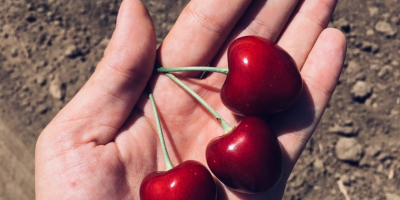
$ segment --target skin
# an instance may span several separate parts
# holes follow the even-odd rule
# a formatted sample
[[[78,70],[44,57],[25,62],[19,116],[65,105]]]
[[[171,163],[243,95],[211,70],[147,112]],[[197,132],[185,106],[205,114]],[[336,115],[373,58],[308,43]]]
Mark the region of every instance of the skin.
[[[205,149],[209,140],[224,133],[216,120],[211,117],[204,108],[174,83],[163,75],[152,74],[155,58],[164,67],[208,65],[227,68],[226,53],[227,45],[235,38],[246,35],[256,35],[273,40],[292,56],[300,70],[304,81],[304,90],[298,101],[287,110],[268,118],[268,122],[280,141],[284,152],[284,174],[279,184],[267,192],[254,195],[240,194],[230,190],[219,184],[219,199],[281,199],[283,194],[287,178],[318,123],[333,92],[340,73],[345,54],[346,44],[344,35],[336,29],[326,28],[336,4],[336,0],[309,0],[305,1],[291,0],[284,1],[276,0],[261,1],[237,0],[230,1],[218,0],[192,0],[187,6],[160,48],[156,50],[155,33],[150,17],[141,2],[137,0],[123,0],[117,22],[117,26],[103,59],[99,63],[93,75],[73,99],[68,103],[42,132],[36,146],[35,171],[36,199],[139,199],[139,188],[142,179],[150,172],[165,170],[165,164],[156,131],[154,116],[145,90],[146,84],[151,86],[161,118],[167,145],[172,161],[175,165],[189,159],[197,160],[205,164]],[[182,73],[178,76],[207,101],[233,126],[241,120],[224,107],[219,96],[219,91],[225,79],[224,75],[213,73],[200,80],[198,73]]]

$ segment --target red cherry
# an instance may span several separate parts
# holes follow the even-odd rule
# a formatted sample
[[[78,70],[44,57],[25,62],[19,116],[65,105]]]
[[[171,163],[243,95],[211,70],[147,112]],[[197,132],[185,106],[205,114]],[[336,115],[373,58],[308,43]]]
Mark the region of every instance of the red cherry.
[[[214,175],[227,186],[240,192],[251,193],[257,193],[267,190],[277,184],[282,175],[283,167],[283,156],[281,148],[276,136],[271,131],[268,125],[262,119],[255,117],[246,117],[229,133],[214,139],[207,145],[206,154],[207,164]]]
[[[216,184],[211,174],[206,167],[197,161],[190,160],[184,162],[170,170],[166,172],[155,172],[151,173],[144,178],[141,184],[140,191],[140,196],[141,200],[212,200],[216,200]]]
[[[225,82],[221,90],[221,99],[226,106],[236,114],[249,116],[271,114],[285,109],[297,100],[302,90],[302,79],[298,69],[294,61],[288,53],[271,41],[260,37],[252,36],[247,36],[238,39],[231,43],[228,50],[228,58],[229,72]]]

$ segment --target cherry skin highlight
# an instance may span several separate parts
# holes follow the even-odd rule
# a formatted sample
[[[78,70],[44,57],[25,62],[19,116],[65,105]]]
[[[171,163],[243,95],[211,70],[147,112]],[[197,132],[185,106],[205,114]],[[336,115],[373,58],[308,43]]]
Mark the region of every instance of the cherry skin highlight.
[[[215,181],[211,174],[206,167],[197,161],[190,160],[184,162],[170,170],[165,172],[155,172],[151,173],[144,178],[141,184],[140,191],[140,196],[141,200],[212,200],[216,200],[216,186]]]
[[[229,71],[227,77],[221,90],[221,98],[224,104],[237,115],[254,116],[266,115],[278,112],[285,109],[295,102],[301,93],[303,84],[301,76],[296,64],[290,55],[280,47],[269,40],[260,37],[252,36],[246,36],[233,41],[228,48],[228,65]]]
[[[283,169],[283,156],[281,148],[276,136],[271,131],[268,125],[262,119],[255,117],[245,117],[231,132],[222,136],[213,139],[208,145],[206,149],[206,157],[207,163],[212,173],[223,183],[227,186],[239,192],[248,193],[258,193],[267,190],[277,184],[282,175]]]

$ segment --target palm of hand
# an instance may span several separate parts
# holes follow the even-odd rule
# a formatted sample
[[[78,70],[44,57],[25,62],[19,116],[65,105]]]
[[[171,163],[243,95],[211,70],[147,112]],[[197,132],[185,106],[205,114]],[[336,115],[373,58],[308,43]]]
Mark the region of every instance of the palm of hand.
[[[155,55],[155,44],[154,31],[146,11],[137,1],[124,1],[120,12],[116,31],[102,61],[93,76],[77,95],[57,116],[42,133],[39,139],[36,152],[36,199],[139,199],[138,192],[141,181],[148,173],[165,168],[151,106],[147,100],[147,93],[144,89],[151,74]],[[333,90],[343,61],[345,44],[343,36],[334,30],[324,30],[335,3],[333,0],[300,4],[300,16],[295,15],[282,34],[283,25],[298,2],[293,0],[280,7],[272,2],[261,6],[256,3],[249,8],[250,12],[245,15],[228,40],[234,39],[237,35],[260,34],[275,41],[279,37],[279,44],[289,51],[302,71],[305,87],[304,91],[298,102],[289,109],[270,118],[272,128],[279,137],[285,156],[284,176],[277,186],[265,193],[251,196],[239,194],[221,186],[219,191],[219,199],[266,199],[281,199],[287,178],[306,143],[318,123]],[[163,75],[153,75],[150,82],[160,114],[168,150],[174,166],[188,159],[201,161],[205,165],[205,148],[211,139],[222,134],[222,129],[214,118],[188,94]],[[214,18],[221,17],[226,23],[213,21],[206,31],[202,25],[182,32],[192,22],[184,18],[195,19],[202,23],[201,15],[193,16],[193,7],[199,6],[200,2],[193,2],[191,8],[186,10],[158,51],[158,60],[164,67],[188,65],[205,65],[211,62],[213,66],[226,67],[226,62],[223,43],[238,19],[249,3],[237,2],[226,12],[234,12],[227,16],[222,12]],[[240,120],[224,107],[220,100],[218,89],[221,88],[224,78],[222,74],[213,74],[204,79],[190,79],[194,74],[183,74],[182,79],[199,94],[233,126]],[[283,9],[286,13],[276,16],[276,23],[264,24],[260,25],[260,18],[270,17],[267,12],[277,8]],[[300,35],[301,40],[291,39],[301,30],[307,32]],[[192,35],[200,31],[203,35],[194,40]],[[134,18],[142,19],[134,24],[128,20]],[[126,44],[126,41],[138,41],[133,45]],[[177,56],[188,52],[188,57]],[[300,49],[294,48],[300,45],[305,48]],[[227,33],[222,32],[223,28],[228,29]],[[309,23],[308,27],[298,28]],[[218,53],[219,45],[223,48]]]

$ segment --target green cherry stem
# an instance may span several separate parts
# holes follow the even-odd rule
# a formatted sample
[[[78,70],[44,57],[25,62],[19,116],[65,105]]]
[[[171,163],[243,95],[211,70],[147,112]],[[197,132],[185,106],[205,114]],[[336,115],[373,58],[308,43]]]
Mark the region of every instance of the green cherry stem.
[[[167,76],[191,95],[197,100],[199,101],[199,103],[203,105],[216,119],[219,122],[223,129],[225,134],[229,133],[232,129],[232,128],[216,111],[201,97],[195,92],[191,89],[185,84],[173,75],[169,73],[165,73],[166,77]]]
[[[167,151],[164,138],[158,113],[154,98],[151,92],[149,92],[149,99],[151,103],[155,117],[157,127],[158,131],[158,134],[162,148],[163,153],[166,164],[166,172],[174,167],[171,162],[170,158]]]
[[[158,70],[156,71],[165,73],[174,72],[191,71],[199,71],[214,72],[221,73],[227,75],[229,71],[229,69],[227,68],[207,67],[205,66],[193,66],[189,67],[182,67],[170,68],[166,68],[160,67],[156,69]]]

